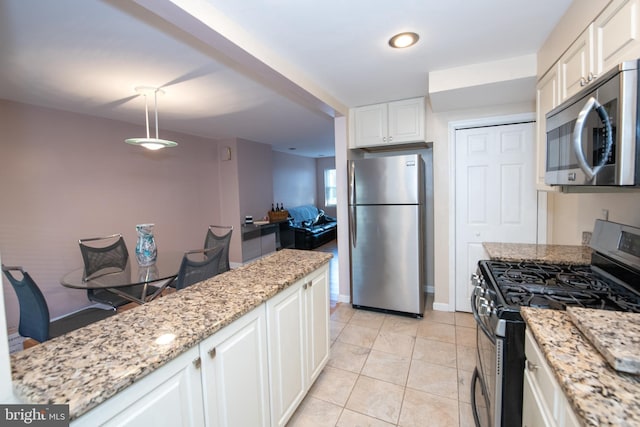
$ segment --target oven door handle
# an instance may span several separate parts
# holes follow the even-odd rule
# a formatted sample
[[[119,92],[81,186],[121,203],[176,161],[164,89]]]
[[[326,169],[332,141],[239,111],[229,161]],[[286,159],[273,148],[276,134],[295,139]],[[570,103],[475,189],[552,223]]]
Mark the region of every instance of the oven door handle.
[[[580,168],[586,175],[588,181],[591,181],[600,171],[607,162],[612,150],[613,142],[611,120],[605,109],[594,97],[590,97],[578,115],[574,129],[573,136],[573,149]],[[596,111],[601,121],[605,127],[606,144],[604,154],[598,164],[592,168],[587,162],[582,146],[582,135],[587,116],[592,109]]]
[[[476,304],[476,296],[475,292],[472,292],[471,299],[471,306],[472,312],[478,326],[491,342],[495,345],[496,343],[496,338],[494,334],[490,331],[482,320],[478,311]]]

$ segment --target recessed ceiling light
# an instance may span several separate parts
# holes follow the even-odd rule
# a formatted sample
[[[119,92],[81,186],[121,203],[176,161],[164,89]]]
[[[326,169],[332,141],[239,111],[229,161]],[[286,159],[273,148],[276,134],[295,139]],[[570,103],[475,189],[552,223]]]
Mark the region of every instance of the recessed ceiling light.
[[[418,34],[413,32],[404,32],[395,35],[388,41],[389,45],[394,48],[405,48],[416,44],[419,38]]]

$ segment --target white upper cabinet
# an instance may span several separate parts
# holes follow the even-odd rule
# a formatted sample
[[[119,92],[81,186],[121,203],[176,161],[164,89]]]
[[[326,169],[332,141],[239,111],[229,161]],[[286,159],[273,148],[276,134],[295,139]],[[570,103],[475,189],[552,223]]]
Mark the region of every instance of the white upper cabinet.
[[[353,123],[355,130],[355,136],[354,147],[363,147],[379,145],[386,143],[386,139],[388,134],[388,128],[387,113],[388,109],[387,104],[378,104],[370,106],[360,107],[354,110]]]
[[[537,190],[550,191],[555,191],[556,187],[547,186],[544,181],[546,169],[546,114],[559,105],[559,93],[558,66],[551,69],[539,82],[536,89],[536,109],[537,154],[536,183]]]
[[[617,64],[626,60],[636,59],[640,57],[639,29],[640,21],[640,0],[614,0],[598,17],[594,23],[595,53],[595,74],[599,75],[613,67]]]
[[[558,66],[560,82],[560,101],[563,101],[580,91],[585,85],[592,81],[595,77],[593,62],[593,23],[581,35],[569,48],[558,61]]]
[[[422,97],[360,107],[352,110],[353,139],[350,144],[350,148],[359,148],[419,142],[425,141],[425,98]]]
[[[598,78],[600,75],[626,60],[638,59],[640,55],[639,27],[640,23],[640,0],[613,0],[599,15],[561,57],[558,62],[560,83],[560,102],[564,101]]]

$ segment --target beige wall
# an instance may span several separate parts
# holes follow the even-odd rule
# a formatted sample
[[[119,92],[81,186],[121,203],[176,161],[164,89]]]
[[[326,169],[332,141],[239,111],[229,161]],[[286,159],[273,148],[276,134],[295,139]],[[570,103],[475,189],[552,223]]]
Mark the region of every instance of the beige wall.
[[[272,202],[279,203],[283,203],[285,209],[302,205],[309,204],[316,205],[318,200],[316,196],[316,159],[280,152],[273,152],[273,176],[274,198]]]
[[[608,220],[634,226],[640,227],[640,190],[628,190],[623,192],[615,193],[577,194],[549,193],[548,228],[549,243],[574,245],[582,243],[582,231],[592,232],[596,219],[604,219],[603,210],[608,210]]]
[[[4,264],[25,266],[42,288],[53,318],[89,304],[85,292],[62,287],[58,281],[67,271],[83,266],[77,242],[79,238],[122,233],[130,249],[136,240],[135,224],[149,222],[156,224],[155,231],[159,250],[184,250],[202,247],[208,224],[220,221],[220,195],[218,187],[218,151],[215,142],[201,138],[161,131],[161,137],[179,141],[179,147],[153,152],[123,143],[126,137],[141,136],[142,127],[126,123],[0,101],[0,119],[2,134],[0,141],[0,251]],[[18,303],[11,286],[3,279],[8,326],[12,333],[18,327]]]

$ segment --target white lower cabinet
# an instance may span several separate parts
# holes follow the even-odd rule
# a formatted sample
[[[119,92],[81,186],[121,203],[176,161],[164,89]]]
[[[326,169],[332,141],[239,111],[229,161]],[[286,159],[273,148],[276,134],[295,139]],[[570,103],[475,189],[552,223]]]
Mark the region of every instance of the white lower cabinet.
[[[578,421],[573,410],[556,380],[553,373],[530,331],[526,329],[525,344],[525,354],[526,358],[524,378],[522,427],[577,427],[581,425]]]
[[[71,423],[73,427],[86,426],[127,426],[131,427],[146,426],[191,426],[195,427],[204,425],[204,414],[202,402],[202,395],[201,376],[199,366],[199,348],[194,347],[147,376],[138,381]]]
[[[329,313],[328,264],[307,276],[203,341],[72,422],[73,427],[94,426],[205,426],[250,427],[284,426],[295,410],[327,362],[329,351]]]
[[[329,300],[328,267],[325,267],[323,270],[308,278],[305,296],[306,317],[307,325],[306,333],[307,353],[307,364],[309,376],[309,388],[319,375],[328,361],[330,344],[329,337]]]
[[[231,324],[201,343],[200,351],[204,398],[206,426],[270,426],[269,406],[265,309],[262,305]]]
[[[271,426],[285,426],[328,360],[329,348],[329,333],[328,326],[329,306],[327,265],[299,281],[267,302],[267,315],[270,375],[271,415]]]

